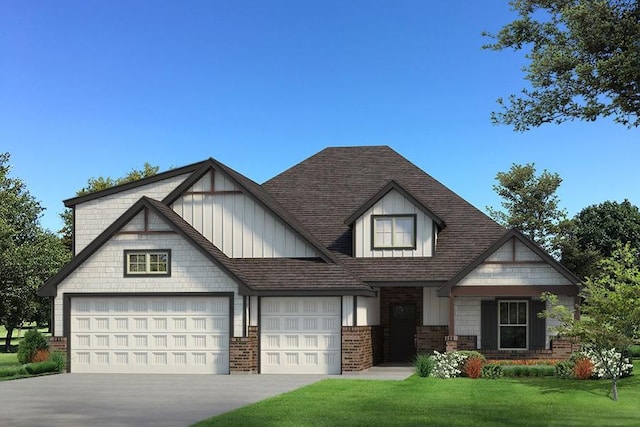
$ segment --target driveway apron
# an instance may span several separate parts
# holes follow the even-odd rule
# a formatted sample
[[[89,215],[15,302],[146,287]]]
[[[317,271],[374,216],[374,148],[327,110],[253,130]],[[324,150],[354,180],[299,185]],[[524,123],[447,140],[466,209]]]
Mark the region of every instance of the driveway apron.
[[[188,426],[193,423],[230,410],[307,385],[328,377],[320,375],[154,375],[138,374],[134,375],[112,374],[63,374],[18,380],[0,382],[0,400],[3,409],[0,426],[80,426],[103,427],[137,426],[172,427]]]

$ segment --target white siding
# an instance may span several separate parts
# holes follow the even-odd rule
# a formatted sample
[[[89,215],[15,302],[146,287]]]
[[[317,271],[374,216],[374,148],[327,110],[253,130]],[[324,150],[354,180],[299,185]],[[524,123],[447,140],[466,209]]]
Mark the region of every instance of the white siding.
[[[428,326],[435,326],[448,325],[449,321],[449,297],[438,297],[437,294],[438,288],[434,287],[423,287],[423,325]]]
[[[380,325],[380,295],[379,292],[377,297],[371,297],[357,296],[357,326],[371,326]]]
[[[470,335],[477,336],[477,344],[481,349],[481,298],[475,297],[456,297],[454,301],[455,312],[454,321],[456,335]]]
[[[75,254],[79,253],[83,249],[137,201],[144,195],[157,200],[163,199],[190,175],[184,174],[179,176],[152,183],[82,203],[75,206]]]
[[[354,326],[354,296],[342,296],[342,326]]]
[[[317,257],[318,255],[314,248],[282,221],[244,193],[185,194],[172,205],[173,210],[213,243],[229,257],[236,258]],[[231,181],[216,171],[213,191],[238,191]],[[196,183],[188,192],[211,192],[211,172]]]
[[[553,328],[560,326],[560,321],[556,319],[546,319],[547,325],[546,348],[549,348],[550,341],[551,337],[556,336],[557,332]],[[575,311],[575,300],[573,296],[562,296],[558,295],[558,304],[564,306],[572,313]],[[546,305],[546,309],[549,310],[551,309],[551,305],[547,302]]]
[[[55,305],[55,334],[63,334],[63,293],[114,293],[121,292],[132,293],[169,292],[173,293],[188,292],[234,292],[234,322],[233,332],[235,336],[242,336],[243,299],[238,293],[238,286],[231,278],[191,245],[176,234],[163,235],[117,235],[108,242],[72,273],[59,285]],[[123,253],[124,249],[171,249],[171,277],[123,277]]]
[[[395,190],[391,190],[359,218],[355,222],[354,227],[355,257],[425,257],[432,256],[433,240],[433,221],[417,207],[401,194]],[[393,214],[416,214],[417,219],[416,228],[416,250],[372,250],[371,233],[371,215],[391,215]]]

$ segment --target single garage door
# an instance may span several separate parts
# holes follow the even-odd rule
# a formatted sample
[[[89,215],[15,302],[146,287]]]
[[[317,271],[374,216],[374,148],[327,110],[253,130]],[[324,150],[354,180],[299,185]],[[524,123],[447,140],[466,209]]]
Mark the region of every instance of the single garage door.
[[[229,374],[228,350],[230,322],[228,297],[164,297],[71,297],[71,371],[79,373],[169,373],[192,374]]]
[[[341,374],[341,301],[339,297],[288,297],[278,298],[261,298],[261,343],[261,373],[312,374]]]

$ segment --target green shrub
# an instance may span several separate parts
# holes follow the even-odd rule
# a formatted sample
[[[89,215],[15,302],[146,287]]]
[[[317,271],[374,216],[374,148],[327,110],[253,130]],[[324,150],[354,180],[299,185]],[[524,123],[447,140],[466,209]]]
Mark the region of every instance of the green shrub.
[[[635,344],[637,345],[631,345],[628,349],[629,358],[630,357],[635,359],[639,359],[640,357],[640,344]]]
[[[497,364],[486,364],[482,369],[482,376],[483,378],[492,379],[497,379],[503,376],[504,374],[503,370],[501,366]]]
[[[503,366],[504,376],[511,377],[536,377],[553,376],[556,369],[552,366],[546,365],[511,365],[509,366]]]
[[[562,361],[556,364],[555,367],[554,375],[559,378],[566,379],[570,379],[574,378],[574,369],[575,363],[570,360]]]
[[[482,360],[482,362],[486,362],[486,360],[485,356],[477,351],[471,350],[462,350],[455,352],[466,356],[466,360],[476,358]]]
[[[430,376],[434,366],[434,361],[432,357],[433,356],[421,354],[423,355],[417,355],[414,361],[414,365],[416,373],[421,377],[426,377]]]
[[[51,361],[51,362],[55,363],[57,372],[62,372],[65,370],[66,366],[66,358],[64,353],[57,351],[56,352],[50,353],[49,357],[47,361]]]
[[[20,375],[26,375],[26,371],[24,367],[25,366],[11,366],[13,367],[0,368],[0,378],[9,377]]]
[[[19,349],[17,355],[18,361],[22,364],[30,363],[34,355],[38,350],[47,349],[48,347],[48,341],[46,337],[36,329],[31,329],[25,333],[25,335],[19,345]]]
[[[52,372],[57,372],[57,366],[56,362],[52,361],[47,361],[43,362],[35,363],[24,365],[24,367],[27,373],[33,375],[38,375],[43,373]]]

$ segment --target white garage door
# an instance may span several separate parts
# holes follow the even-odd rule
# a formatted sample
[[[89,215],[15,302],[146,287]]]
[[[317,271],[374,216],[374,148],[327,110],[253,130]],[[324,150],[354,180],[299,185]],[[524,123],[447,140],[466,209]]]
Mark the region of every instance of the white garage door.
[[[200,297],[71,297],[71,371],[93,373],[144,373],[229,374],[229,299],[225,297]]]
[[[302,298],[261,298],[261,373],[312,374],[341,374],[341,301],[339,297],[308,297]]]

